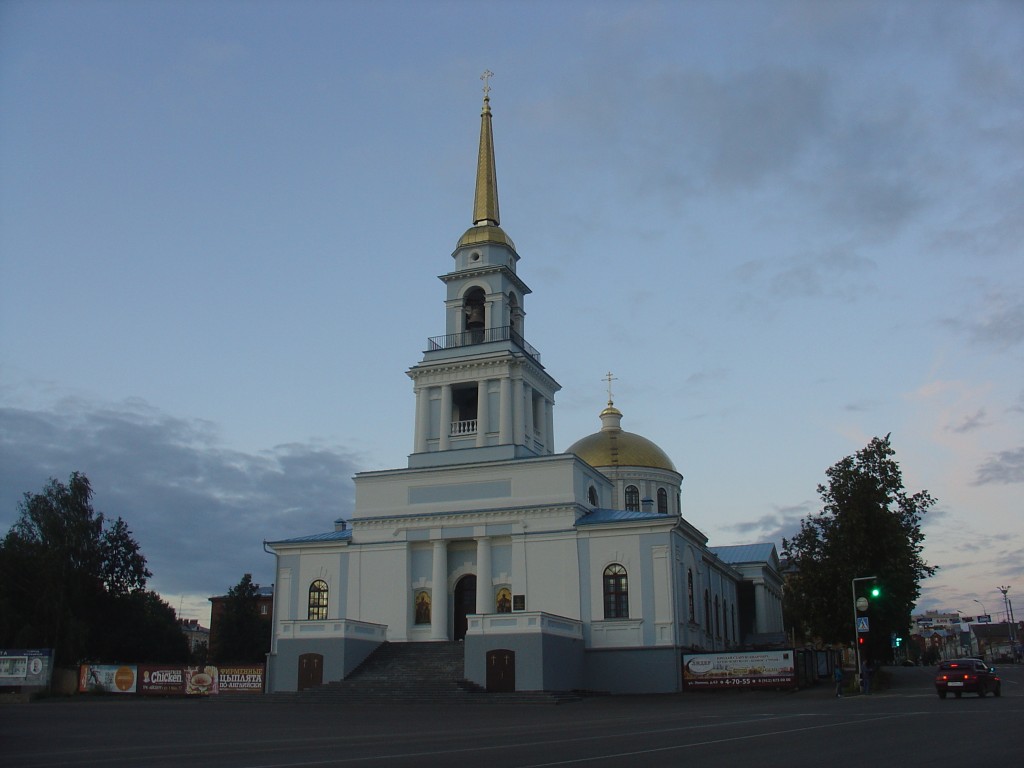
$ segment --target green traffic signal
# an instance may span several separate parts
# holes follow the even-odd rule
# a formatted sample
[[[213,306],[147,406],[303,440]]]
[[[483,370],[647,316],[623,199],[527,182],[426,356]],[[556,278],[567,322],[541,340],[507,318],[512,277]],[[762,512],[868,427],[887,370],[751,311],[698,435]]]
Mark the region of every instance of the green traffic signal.
[[[870,596],[875,599],[881,595],[881,591],[880,587],[876,586],[870,590]]]

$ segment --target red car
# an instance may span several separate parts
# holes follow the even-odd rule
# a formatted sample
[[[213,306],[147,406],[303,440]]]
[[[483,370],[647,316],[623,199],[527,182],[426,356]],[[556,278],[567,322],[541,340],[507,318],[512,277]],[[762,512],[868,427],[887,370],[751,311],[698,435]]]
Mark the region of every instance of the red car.
[[[935,680],[936,689],[939,697],[945,699],[948,693],[952,693],[959,699],[964,692],[977,693],[980,698],[990,693],[997,697],[1001,695],[1001,681],[993,667],[989,667],[985,662],[977,659],[956,659],[940,662]]]

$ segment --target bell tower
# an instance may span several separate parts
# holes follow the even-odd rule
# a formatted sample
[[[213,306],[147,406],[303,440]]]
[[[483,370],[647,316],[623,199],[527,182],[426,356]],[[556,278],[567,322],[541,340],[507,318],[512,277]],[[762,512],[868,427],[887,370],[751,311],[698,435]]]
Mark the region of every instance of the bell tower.
[[[439,278],[446,285],[445,334],[429,338],[423,360],[406,372],[413,381],[416,403],[414,449],[409,458],[409,468],[416,468],[549,455],[554,452],[553,412],[554,396],[561,386],[543,369],[538,351],[525,341],[524,297],[532,291],[516,274],[519,256],[512,241],[500,226],[489,83],[492,73],[484,71],[483,102],[472,226],[461,236],[453,253],[454,268]]]

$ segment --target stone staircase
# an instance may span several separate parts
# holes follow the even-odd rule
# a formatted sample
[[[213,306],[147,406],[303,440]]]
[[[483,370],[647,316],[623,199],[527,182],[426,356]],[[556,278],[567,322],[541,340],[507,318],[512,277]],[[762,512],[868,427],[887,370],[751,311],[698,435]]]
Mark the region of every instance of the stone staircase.
[[[443,642],[420,642],[416,643],[384,643],[344,680],[330,682],[309,690],[289,695],[308,700],[322,700],[326,702],[392,705],[434,703],[440,704],[561,703],[581,700],[578,694],[566,692],[535,692],[491,693],[464,679],[464,648],[461,643]]]

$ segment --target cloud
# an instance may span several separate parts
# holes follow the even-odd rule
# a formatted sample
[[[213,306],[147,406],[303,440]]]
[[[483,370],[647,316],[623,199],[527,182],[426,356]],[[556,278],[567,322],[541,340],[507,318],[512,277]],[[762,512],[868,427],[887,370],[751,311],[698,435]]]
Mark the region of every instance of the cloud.
[[[871,412],[878,405],[877,401],[861,400],[856,401],[852,401],[843,406],[843,410],[853,413]]]
[[[1008,410],[1010,412],[1024,413],[1024,390],[1019,395],[1017,399],[1017,403],[1009,407]]]
[[[819,253],[804,253],[783,258],[757,259],[748,261],[738,268],[737,273],[741,279],[749,281],[762,277],[769,294],[777,298],[786,300],[823,297],[851,301],[871,291],[869,276],[877,270],[876,262],[841,249]]]
[[[1013,449],[1001,451],[989,457],[977,470],[973,485],[1024,483],[1024,446]]]
[[[747,538],[762,541],[781,542],[783,538],[790,539],[800,531],[800,522],[817,509],[813,501],[807,501],[799,504],[786,506],[775,506],[773,513],[764,515],[753,521],[742,522],[727,526],[722,526],[723,530],[733,531]]]
[[[359,458],[339,447],[299,443],[280,445],[255,454],[226,449],[218,443],[215,427],[207,421],[174,418],[136,400],[111,405],[67,398],[46,409],[0,408],[0,524],[5,530],[15,521],[24,492],[39,492],[51,476],[65,482],[72,471],[82,471],[94,485],[94,507],[108,518],[123,517],[138,541],[154,575],[149,585],[168,596],[184,593],[221,594],[238,582],[243,572],[272,574],[273,559],[262,551],[262,541],[331,530],[335,518],[350,516],[354,500],[351,476],[359,467]]]
[[[990,423],[987,419],[987,415],[984,408],[980,408],[972,415],[966,416],[957,425],[948,427],[949,430],[960,434],[972,431],[986,426]]]
[[[1021,344],[1024,340],[1024,301],[1017,297],[994,296],[990,298],[988,310],[985,316],[970,327],[971,336],[976,341],[992,345],[1002,349]]]

